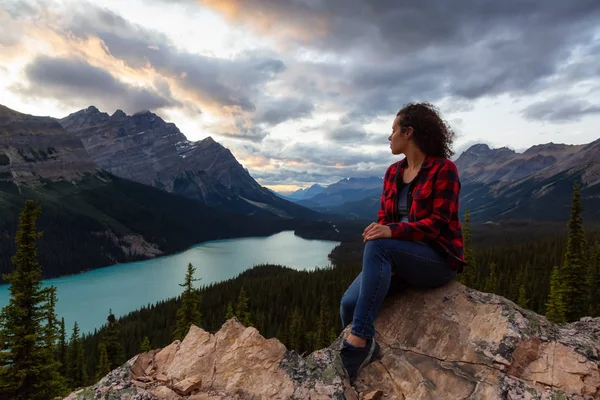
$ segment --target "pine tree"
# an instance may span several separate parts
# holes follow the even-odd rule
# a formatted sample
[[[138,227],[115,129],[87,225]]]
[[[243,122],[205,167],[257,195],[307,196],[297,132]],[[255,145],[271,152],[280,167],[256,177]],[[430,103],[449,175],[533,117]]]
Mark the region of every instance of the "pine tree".
[[[0,397],[5,398],[34,400],[51,398],[65,394],[54,353],[55,349],[53,339],[57,338],[52,333],[52,325],[45,324],[47,317],[55,318],[53,306],[48,304],[48,290],[41,287],[42,270],[38,262],[37,242],[42,236],[42,232],[37,232],[36,222],[41,210],[38,204],[31,200],[27,200],[19,218],[18,228],[15,239],[17,250],[11,261],[15,267],[12,273],[2,276],[9,284],[10,297],[9,304],[3,308],[0,317]]]
[[[465,210],[464,218],[464,222],[462,225],[464,258],[467,265],[464,268],[464,272],[459,275],[459,281],[465,285],[474,288],[476,284],[477,276],[477,271],[474,254],[471,244],[471,221],[470,214],[467,207]]]
[[[561,323],[565,322],[565,305],[563,300],[559,275],[560,270],[560,266],[555,266],[552,272],[550,286],[550,292],[546,306],[546,316],[550,322]]]
[[[110,370],[117,368],[125,362],[125,355],[121,339],[120,326],[111,310],[109,310],[109,315],[107,318],[108,323],[102,340],[106,348],[109,362]]]
[[[296,352],[301,352],[304,345],[304,328],[301,314],[297,308],[295,308],[292,313],[289,319],[289,328],[287,337],[289,346],[289,348],[298,351]]]
[[[67,345],[66,332],[64,318],[65,317],[61,318],[59,337],[58,352],[57,358],[61,365],[59,369],[59,373],[64,377],[68,376],[67,375]]]
[[[71,388],[76,388],[86,385],[88,378],[85,363],[85,356],[82,341],[79,335],[79,328],[77,322],[75,322],[69,344],[67,354],[67,379],[68,383]]]
[[[189,262],[184,284],[179,285],[185,288],[181,296],[181,305],[177,311],[176,318],[176,327],[172,337],[176,340],[182,340],[188,332],[191,325],[193,324],[199,327],[202,327],[202,315],[200,311],[201,298],[199,291],[193,288],[193,282],[199,280],[194,278],[195,267]]]
[[[329,343],[333,343],[337,338],[337,336],[338,336],[334,327],[331,327],[329,334]]]
[[[111,371],[110,364],[106,347],[104,343],[100,342],[98,346],[99,358],[99,362],[97,366],[95,378],[97,382],[105,376]]]
[[[600,316],[600,243],[596,242],[592,248],[590,253],[591,253],[589,261],[589,269],[587,279],[587,286],[590,292],[589,294],[588,307],[588,314],[593,317]]]
[[[520,307],[525,308],[525,309],[529,307],[529,300],[526,295],[526,290],[524,285],[522,284],[519,289],[519,296],[517,302],[517,303]]]
[[[248,327],[253,326],[251,319],[251,315],[249,311],[249,299],[247,295],[243,286],[242,286],[239,293],[236,306],[235,315],[244,326]]]
[[[44,346],[47,353],[46,357],[50,361],[42,366],[42,370],[51,378],[52,386],[43,386],[43,393],[51,397],[59,393],[63,393],[67,390],[65,377],[59,372],[62,367],[61,363],[57,358],[59,334],[55,309],[57,301],[56,289],[53,285],[43,290],[47,299],[44,306],[45,324],[43,334]]]
[[[490,267],[490,272],[485,284],[484,290],[485,292],[498,294],[498,277],[497,266],[495,262],[491,262]]]
[[[152,350],[150,344],[149,339],[146,335],[140,346],[140,351],[141,353],[145,353],[150,351]]]
[[[565,318],[567,322],[575,321],[586,314],[588,307],[589,291],[587,288],[587,279],[588,270],[585,252],[587,245],[583,230],[583,224],[581,213],[583,209],[580,202],[579,184],[576,181],[573,187],[573,193],[570,219],[568,223],[568,231],[567,247],[563,265],[559,270],[560,283],[565,310]]]
[[[330,344],[328,342],[330,334],[329,323],[329,315],[325,298],[323,295],[320,302],[320,311],[317,323],[316,342],[316,348],[321,349],[326,347]]]
[[[234,317],[233,306],[231,300],[228,304],[227,310],[225,318],[225,320],[228,320]]]

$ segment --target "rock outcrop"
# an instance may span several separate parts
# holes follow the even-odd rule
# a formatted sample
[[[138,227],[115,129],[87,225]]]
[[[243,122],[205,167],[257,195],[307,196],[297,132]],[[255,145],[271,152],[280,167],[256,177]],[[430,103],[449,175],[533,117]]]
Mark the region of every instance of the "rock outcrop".
[[[99,166],[115,175],[188,197],[212,206],[219,206],[241,213],[289,218],[298,217],[316,217],[316,213],[280,198],[256,182],[249,173],[237,160],[230,151],[210,137],[194,142],[188,140],[175,124],[166,122],[154,113],[147,111],[128,116],[119,109],[112,116],[91,106],[59,120],[63,127],[79,138],[92,158]]]
[[[382,348],[382,356],[362,370],[354,387],[350,386],[337,354],[345,331],[329,348],[317,351],[304,358],[288,350],[276,339],[264,339],[255,328],[245,328],[234,319],[227,321],[217,333],[211,334],[193,325],[183,341],[176,341],[164,348],[135,356],[124,365],[110,373],[94,386],[72,393],[67,399],[282,399],[542,399],[600,399],[599,351],[600,319],[585,318],[575,323],[559,326],[550,323],[543,317],[519,307],[502,297],[474,291],[454,281],[446,287],[430,291],[411,290],[389,297],[376,322],[376,337]]]
[[[70,181],[89,174],[95,174],[100,168],[91,160],[80,140],[70,133],[64,130],[60,124],[50,117],[41,117],[23,114],[0,105],[0,181],[7,181],[37,185],[47,181]]]

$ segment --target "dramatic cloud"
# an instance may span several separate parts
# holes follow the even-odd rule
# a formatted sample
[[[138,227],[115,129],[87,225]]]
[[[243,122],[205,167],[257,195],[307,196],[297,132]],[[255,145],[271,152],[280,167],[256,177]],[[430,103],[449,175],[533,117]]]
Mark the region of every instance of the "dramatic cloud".
[[[527,118],[537,120],[543,120],[562,123],[565,123],[582,118],[583,116],[595,114],[600,114],[600,105],[591,104],[589,101],[562,97],[557,97],[533,104],[529,106],[523,111],[523,115]]]
[[[199,4],[211,7],[237,23],[248,25],[260,32],[267,32],[285,41],[309,48],[337,54],[345,61],[331,78],[348,83],[351,94],[340,101],[354,108],[353,112],[373,116],[397,107],[403,102],[416,98],[436,101],[447,96],[470,99],[505,93],[526,94],[543,91],[548,80],[554,77],[571,82],[591,77],[564,73],[560,67],[568,60],[571,69],[597,75],[600,59],[593,56],[594,48],[580,45],[594,39],[600,14],[600,3],[594,0],[567,2],[556,0],[547,1],[542,5],[514,0],[501,2],[462,1],[451,6],[444,0],[377,1],[359,0],[355,1],[337,0],[301,2],[290,0],[199,0]]]
[[[187,134],[212,135],[229,147],[263,184],[327,183],[338,177],[378,175],[397,157],[390,156],[387,140],[395,113],[409,101],[429,101],[439,106],[445,118],[458,127],[456,155],[477,141],[520,148],[532,145],[548,131],[546,121],[576,124],[581,139],[597,134],[593,119],[599,117],[600,35],[600,3],[596,0],[528,2],[513,0],[502,2],[461,1],[451,5],[445,0],[195,0],[138,0],[120,3],[100,1],[90,3],[73,0],[10,0],[0,13],[0,24],[10,29],[0,36],[0,66],[12,81],[9,87],[23,98],[52,98],[72,106],[95,104],[104,109],[162,109]],[[4,61],[19,57],[21,72]]]
[[[286,98],[282,99],[276,99],[270,100],[263,105],[263,109],[259,112],[256,119],[258,122],[265,123],[272,126],[275,126],[289,120],[307,117],[311,115],[314,109],[314,105],[308,101],[296,98]]]
[[[127,112],[131,113],[143,110],[155,110],[180,105],[177,101],[170,97],[170,89],[162,84],[160,89],[162,94],[152,88],[146,88],[130,85],[120,81],[105,70],[93,66],[81,59],[54,58],[43,56],[39,56],[25,68],[25,73],[29,81],[27,85],[15,85],[14,90],[32,98],[40,97],[59,98],[66,103],[91,99],[95,99],[100,107],[111,109],[121,108]]]

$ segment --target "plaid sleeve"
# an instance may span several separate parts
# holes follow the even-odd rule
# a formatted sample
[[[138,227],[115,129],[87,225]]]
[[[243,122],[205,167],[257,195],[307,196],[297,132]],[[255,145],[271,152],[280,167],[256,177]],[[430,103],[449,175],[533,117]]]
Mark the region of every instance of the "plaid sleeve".
[[[378,214],[378,223],[381,224],[386,224],[390,222],[392,222],[387,219],[387,217],[385,209],[385,196],[386,190],[389,180],[391,165],[386,171],[383,181],[383,187],[380,202],[380,208]]]
[[[452,214],[458,211],[458,203],[460,188],[460,183],[457,168],[453,162],[447,162],[437,171],[432,190],[433,202],[432,212],[429,217],[413,222],[406,222],[389,224],[391,229],[393,238],[417,241],[424,241],[434,239],[439,235],[441,230],[450,223]]]

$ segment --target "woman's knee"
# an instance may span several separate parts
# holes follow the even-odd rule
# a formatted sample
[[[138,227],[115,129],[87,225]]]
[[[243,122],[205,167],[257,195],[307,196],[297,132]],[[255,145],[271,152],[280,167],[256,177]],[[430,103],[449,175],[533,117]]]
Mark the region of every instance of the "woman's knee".
[[[346,311],[351,310],[355,307],[357,300],[355,297],[347,294],[342,297],[340,304],[340,309]]]
[[[371,240],[366,243],[363,256],[363,260],[373,258],[380,258],[385,256],[385,243],[386,239],[374,239],[376,240]]]

